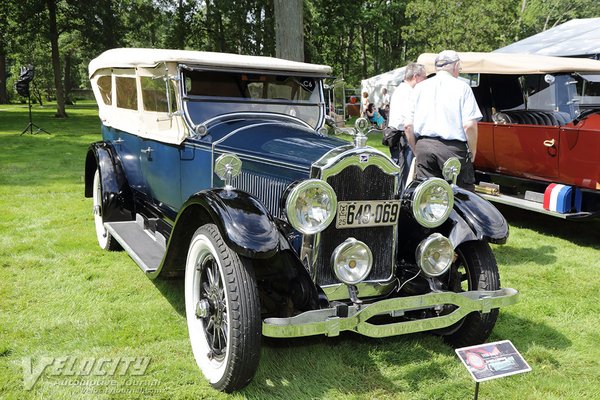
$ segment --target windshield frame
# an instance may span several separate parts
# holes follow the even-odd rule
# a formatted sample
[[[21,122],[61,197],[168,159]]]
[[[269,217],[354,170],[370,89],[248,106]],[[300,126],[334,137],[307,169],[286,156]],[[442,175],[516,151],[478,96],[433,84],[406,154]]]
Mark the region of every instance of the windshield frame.
[[[180,83],[179,88],[181,94],[182,106],[186,121],[194,128],[220,116],[234,113],[269,114],[278,114],[298,119],[317,131],[323,125],[325,114],[325,107],[323,83],[324,76],[303,72],[296,72],[273,70],[265,70],[214,68],[198,67],[181,64],[178,66]],[[295,89],[307,89],[299,82],[303,79],[313,83],[314,87],[310,91],[309,99],[300,100],[277,98],[264,98],[250,97],[246,95],[234,96],[198,94],[190,94],[187,85],[187,80],[190,73],[203,73],[201,72],[238,75],[231,77],[240,79],[246,75],[281,78],[289,77],[297,79],[298,84]],[[216,107],[210,107],[213,103]],[[218,106],[222,111],[217,110]],[[251,83],[259,80],[253,80]]]

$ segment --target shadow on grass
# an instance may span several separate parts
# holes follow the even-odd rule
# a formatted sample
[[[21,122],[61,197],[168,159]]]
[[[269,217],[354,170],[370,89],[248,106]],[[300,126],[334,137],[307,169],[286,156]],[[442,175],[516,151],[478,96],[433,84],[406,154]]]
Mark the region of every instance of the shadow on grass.
[[[181,316],[185,317],[184,281],[184,278],[163,279],[159,278],[151,281],[154,285],[169,302],[175,311]]]
[[[508,244],[496,247],[493,251],[498,263],[505,265],[511,265],[526,262],[530,262],[539,265],[547,265],[555,263],[558,259],[554,254],[557,249],[553,246],[543,245],[534,248],[528,247],[515,247],[510,245],[510,239]]]
[[[546,215],[517,208],[498,204],[496,206],[505,217],[511,226],[526,229],[530,229],[545,235],[559,237],[578,245],[596,249],[600,249],[600,218],[584,221],[572,221]]]
[[[350,332],[343,332],[337,337],[314,336],[298,338],[279,339],[263,337],[260,363],[257,373],[251,384],[241,392],[249,399],[271,397],[275,398],[322,398],[334,393],[358,397],[371,395],[374,391],[385,397],[394,398],[400,393],[408,394],[418,392],[431,382],[449,377],[449,364],[453,364],[454,349],[444,343],[441,338],[433,334],[421,333],[384,338],[369,338]],[[532,348],[540,354],[541,349],[553,350],[569,348],[573,343],[563,334],[546,324],[525,319],[510,313],[501,313],[495,329],[489,341],[510,339],[521,352],[525,353]],[[184,291],[184,279],[154,280],[154,285],[180,315],[185,316]],[[382,375],[382,369],[386,371],[386,375]]]
[[[546,324],[525,319],[513,314],[505,312],[500,314],[497,324],[497,329],[495,329],[491,340],[499,340],[510,339],[513,343],[520,351],[524,352],[528,351],[531,347],[541,347],[549,349],[560,350],[571,347],[572,341],[567,337],[555,329]]]
[[[68,118],[56,118],[54,115],[56,111],[52,104],[41,108],[35,105],[32,109],[32,122],[54,135],[73,134],[100,132],[100,124],[96,104],[81,104],[83,105],[70,106],[67,110]],[[7,134],[13,134],[19,136],[29,122],[28,106],[12,105],[6,110],[0,110],[0,117],[1,124],[0,131]],[[23,138],[40,135],[48,136],[41,132],[34,136],[27,133],[23,135]]]

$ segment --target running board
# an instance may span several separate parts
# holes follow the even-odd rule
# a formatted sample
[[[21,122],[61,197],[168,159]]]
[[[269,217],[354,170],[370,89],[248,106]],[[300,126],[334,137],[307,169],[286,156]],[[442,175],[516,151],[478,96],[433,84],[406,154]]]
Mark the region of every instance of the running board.
[[[144,228],[144,221],[138,216],[136,221],[108,222],[104,224],[107,230],[146,274],[155,272],[159,267],[165,252],[166,246],[164,237],[160,234],[156,234]]]
[[[521,198],[501,194],[497,195],[493,195],[481,193],[477,193],[482,197],[489,201],[512,206],[536,212],[568,220],[581,219],[588,219],[597,216],[597,214],[588,212],[564,213],[564,214],[544,209],[542,204],[537,202],[528,200]]]

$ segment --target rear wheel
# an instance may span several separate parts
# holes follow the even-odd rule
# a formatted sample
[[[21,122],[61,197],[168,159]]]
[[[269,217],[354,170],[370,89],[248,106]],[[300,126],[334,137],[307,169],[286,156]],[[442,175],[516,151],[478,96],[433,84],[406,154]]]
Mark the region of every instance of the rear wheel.
[[[185,277],[185,295],[186,315],[190,339],[194,356],[199,367],[214,388],[228,392],[239,389],[248,384],[255,374],[260,353],[261,328],[260,307],[254,274],[249,262],[240,257],[227,246],[214,224],[201,226],[194,234],[188,252]]]
[[[102,186],[99,169],[97,169],[94,176],[93,185],[93,211],[96,234],[99,245],[102,249],[110,251],[116,251],[121,250],[121,247],[115,239],[106,229],[104,225],[102,198]]]
[[[451,267],[450,290],[457,292],[473,290],[500,290],[500,279],[496,261],[491,249],[487,243],[474,241],[461,244],[457,249],[458,258]],[[446,342],[455,347],[462,347],[482,343],[489,337],[498,317],[499,309],[494,309],[487,313],[475,312],[468,315],[456,324],[441,332]]]

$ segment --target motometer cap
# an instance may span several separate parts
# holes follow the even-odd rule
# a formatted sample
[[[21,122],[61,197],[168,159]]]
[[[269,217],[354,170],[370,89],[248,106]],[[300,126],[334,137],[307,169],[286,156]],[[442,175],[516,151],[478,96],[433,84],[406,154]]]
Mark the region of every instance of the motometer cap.
[[[435,59],[435,65],[436,67],[440,67],[460,61],[460,59],[456,51],[450,50],[444,50],[437,55]]]

